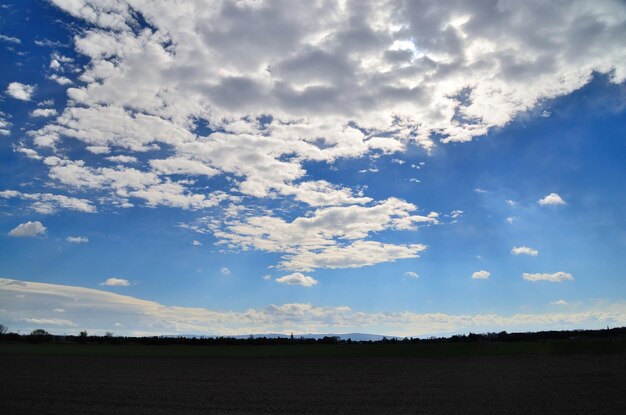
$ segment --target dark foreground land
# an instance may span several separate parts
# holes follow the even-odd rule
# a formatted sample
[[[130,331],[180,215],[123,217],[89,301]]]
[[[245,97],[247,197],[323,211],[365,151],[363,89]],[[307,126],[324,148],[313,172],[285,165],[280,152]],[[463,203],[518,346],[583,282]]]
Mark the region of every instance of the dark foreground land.
[[[274,357],[138,357],[127,357],[110,353],[61,352],[41,353],[27,349],[22,353],[13,346],[0,350],[0,414],[103,414],[272,413],[335,413],[376,414],[380,413],[413,414],[524,414],[535,413],[558,414],[626,414],[626,353],[546,353],[532,354],[392,357],[392,353],[374,353],[370,356],[343,357],[339,354],[330,357],[310,356]]]

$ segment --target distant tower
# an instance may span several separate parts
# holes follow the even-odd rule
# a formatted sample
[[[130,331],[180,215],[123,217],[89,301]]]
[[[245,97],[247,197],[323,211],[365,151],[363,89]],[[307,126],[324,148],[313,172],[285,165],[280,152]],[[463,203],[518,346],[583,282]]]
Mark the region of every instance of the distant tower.
[[[292,331],[291,333],[290,338],[292,340],[294,340],[294,336]]]

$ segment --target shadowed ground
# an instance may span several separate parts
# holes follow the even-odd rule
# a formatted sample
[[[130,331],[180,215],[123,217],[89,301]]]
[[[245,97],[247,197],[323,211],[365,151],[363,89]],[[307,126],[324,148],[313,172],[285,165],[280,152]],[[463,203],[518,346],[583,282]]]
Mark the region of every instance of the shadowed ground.
[[[203,358],[186,358],[59,356],[0,354],[0,414],[65,413],[109,413],[124,414],[147,413],[429,413],[511,413],[515,414],[544,413],[591,414],[626,413],[626,354],[530,355],[402,358],[384,357]]]

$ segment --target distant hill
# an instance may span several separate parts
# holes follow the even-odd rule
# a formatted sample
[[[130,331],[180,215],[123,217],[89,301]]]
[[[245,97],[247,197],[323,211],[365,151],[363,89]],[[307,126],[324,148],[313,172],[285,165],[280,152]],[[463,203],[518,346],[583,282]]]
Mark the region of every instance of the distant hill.
[[[325,337],[339,337],[340,340],[365,341],[379,341],[384,338],[391,339],[401,339],[401,337],[389,336],[376,334],[358,333],[335,334],[327,333],[318,334],[308,333],[306,334],[293,334],[294,338],[317,339],[321,339]],[[288,335],[280,333],[261,333],[257,334],[235,335],[231,336],[227,335],[223,336],[209,335],[183,334],[173,335],[166,335],[160,337],[173,338],[197,338],[201,339],[206,338],[213,338],[222,337],[239,339],[256,338],[290,338],[291,335]]]

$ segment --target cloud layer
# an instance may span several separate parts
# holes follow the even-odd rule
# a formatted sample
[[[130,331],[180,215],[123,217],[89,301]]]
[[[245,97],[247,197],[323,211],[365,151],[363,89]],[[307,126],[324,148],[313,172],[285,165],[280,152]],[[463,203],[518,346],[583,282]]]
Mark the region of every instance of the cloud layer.
[[[6,324],[13,330],[20,327],[27,332],[35,328],[43,328],[56,333],[77,333],[79,329],[102,334],[115,326],[117,334],[144,335],[170,333],[188,333],[223,335],[277,332],[284,333],[294,332],[333,333],[359,332],[366,328],[374,332],[400,336],[413,336],[471,331],[530,330],[563,328],[598,327],[626,325],[626,306],[619,304],[564,313],[498,315],[494,314],[455,315],[440,313],[430,313],[422,314],[411,312],[370,313],[355,311],[345,306],[315,306],[310,304],[290,303],[240,311],[214,311],[202,308],[167,306],[155,302],[95,289],[22,281],[0,278],[0,299]],[[63,319],[51,319],[51,314],[63,310]]]
[[[52,53],[48,77],[67,89],[68,105],[57,114],[50,109],[33,110],[32,115],[46,122],[29,132],[19,152],[43,163],[51,186],[84,195],[66,200],[32,193],[11,196],[34,201],[32,206],[38,213],[51,213],[61,208],[95,212],[96,206],[87,197],[115,207],[160,206],[189,210],[228,209],[231,204],[253,204],[271,198],[295,203],[305,214],[289,219],[275,212],[244,213],[221,225],[205,227],[223,246],[282,253],[278,268],[306,273],[318,268],[354,268],[418,256],[427,247],[420,243],[393,244],[377,238],[378,232],[405,230],[439,222],[437,212],[419,212],[418,207],[393,197],[376,201],[362,190],[310,176],[310,165],[330,167],[341,160],[397,154],[415,146],[428,153],[441,143],[469,141],[509,122],[518,114],[540,108],[543,101],[573,92],[589,82],[594,72],[606,73],[613,83],[626,80],[626,51],[621,40],[626,36],[626,10],[619,1],[605,1],[590,8],[585,0],[557,3],[376,0],[339,2],[324,0],[303,4],[281,1],[187,1],[174,7],[166,0],[51,0],[58,8],[84,23],[75,33],[73,45],[81,60]],[[12,81],[5,91],[14,98],[30,101],[35,87]],[[542,206],[566,203],[555,192],[538,201]],[[9,134],[10,123],[0,115],[0,134]],[[77,148],[90,154],[80,158]]]

